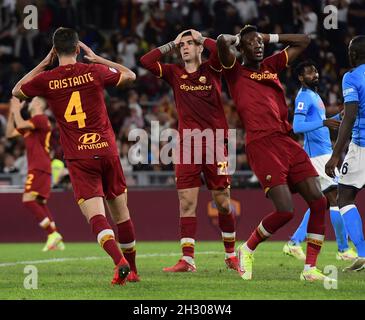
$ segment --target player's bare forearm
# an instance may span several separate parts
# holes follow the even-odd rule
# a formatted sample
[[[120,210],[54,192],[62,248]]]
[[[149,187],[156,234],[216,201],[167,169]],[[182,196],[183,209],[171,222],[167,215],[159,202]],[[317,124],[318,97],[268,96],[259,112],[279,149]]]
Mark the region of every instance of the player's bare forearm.
[[[22,92],[21,90],[21,86],[26,83],[30,81],[35,77],[46,69],[53,61],[55,57],[55,52],[53,48],[52,48],[46,57],[33,69],[28,73],[21,79],[18,82],[14,87],[11,94],[21,100],[22,100],[26,98]]]
[[[135,81],[136,77],[136,75],[133,71],[126,67],[120,64],[109,60],[99,56],[97,56],[97,58],[95,62],[101,64],[105,65],[111,68],[113,68],[119,71],[122,75],[122,77],[121,84],[125,84],[126,82],[130,82]]]
[[[338,136],[333,151],[333,157],[337,157],[339,158],[345,147],[348,141],[351,137],[351,135],[354,123],[356,119],[358,110],[358,103],[351,103],[346,105],[344,116],[340,126]]]
[[[13,114],[16,127],[16,128],[21,129],[32,129],[33,127],[33,126],[30,121],[27,121],[23,119],[20,113],[20,109],[16,108],[14,109],[13,110]]]
[[[28,73],[21,79],[18,82],[14,87],[12,91],[12,95],[22,100],[26,98],[22,92],[21,90],[21,86],[26,83],[30,81],[39,74],[44,71],[47,66],[48,65],[44,65],[41,61],[41,63]]]
[[[126,67],[122,65],[97,55],[85,44],[83,42],[79,41],[79,46],[83,49],[85,53],[84,58],[93,63],[103,64],[104,65],[117,70],[121,73],[121,80],[118,85],[123,85],[127,82],[131,82],[135,80],[137,78],[136,77],[135,73]]]
[[[218,36],[217,41],[217,45],[219,58],[221,63],[223,67],[227,68],[231,68],[234,64],[236,60],[235,51],[234,53],[233,47],[237,42],[237,37],[239,36],[235,35],[222,34]]]
[[[177,47],[177,45],[174,41],[170,41],[170,42],[159,47],[157,49],[160,51],[161,55],[164,55],[171,52],[172,51]]]
[[[311,40],[309,36],[305,34],[279,34],[279,43],[281,43],[287,45],[286,51],[288,55],[288,64],[292,63],[308,46],[309,45]],[[265,34],[264,36],[263,34],[264,42],[268,42],[269,38],[269,36]]]
[[[5,132],[6,136],[7,139],[12,138],[17,135],[14,133],[16,132],[14,122],[14,117],[12,112],[10,110],[9,115],[8,120],[7,120],[6,133]]]

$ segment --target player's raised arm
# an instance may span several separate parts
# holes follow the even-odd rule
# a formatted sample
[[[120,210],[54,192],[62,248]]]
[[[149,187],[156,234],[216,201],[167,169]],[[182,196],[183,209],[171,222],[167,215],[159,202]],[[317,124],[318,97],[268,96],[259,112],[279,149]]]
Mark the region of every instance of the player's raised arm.
[[[221,72],[222,68],[221,64],[219,60],[217,46],[216,41],[210,38],[202,36],[200,32],[193,29],[190,29],[190,31],[194,41],[198,44],[203,46],[204,48],[208,50],[210,54],[209,57],[209,65],[213,70],[217,72]]]
[[[236,56],[233,47],[238,45],[240,41],[240,36],[238,35],[234,35],[222,34],[218,36],[217,41],[218,55],[223,68],[228,69],[232,68],[236,61]]]
[[[17,129],[34,129],[34,126],[32,122],[28,120],[24,120],[21,115],[21,109],[24,105],[24,102],[20,102],[17,98],[13,97],[11,100],[11,105],[10,110],[13,114],[14,119],[15,123]]]
[[[104,65],[110,68],[114,68],[115,69],[121,73],[121,77],[117,85],[118,86],[122,86],[129,82],[135,81],[136,77],[136,74],[132,71],[126,67],[122,65],[99,56],[92,51],[87,45],[80,41],[79,42],[80,48],[82,48],[83,49],[85,53],[84,58],[93,63],[96,63]]]
[[[9,113],[9,115],[7,123],[6,130],[5,134],[7,139],[13,138],[20,135],[20,133],[16,130],[14,122],[14,117],[13,113],[12,108],[10,108]],[[13,97],[12,99],[17,99]],[[12,103],[11,101],[10,103]]]
[[[172,51],[180,45],[182,35],[187,31],[185,30],[178,35],[175,40],[171,41],[168,43],[152,50],[144,55],[140,58],[140,61],[143,67],[150,71],[150,72],[156,76],[161,78],[163,75],[162,66],[160,62],[159,62],[163,55],[170,53]]]
[[[12,91],[12,95],[22,100],[28,98],[23,92],[22,93],[21,86],[26,83],[27,83],[33,79],[47,68],[47,66],[51,65],[53,61],[56,56],[56,54],[53,47],[52,48],[45,58],[33,69],[28,73],[21,79],[18,82],[15,86]]]
[[[309,36],[305,34],[261,34],[265,43],[281,43],[289,46],[285,50],[287,54],[287,60],[288,58],[287,65],[291,64],[309,45],[311,40]]]

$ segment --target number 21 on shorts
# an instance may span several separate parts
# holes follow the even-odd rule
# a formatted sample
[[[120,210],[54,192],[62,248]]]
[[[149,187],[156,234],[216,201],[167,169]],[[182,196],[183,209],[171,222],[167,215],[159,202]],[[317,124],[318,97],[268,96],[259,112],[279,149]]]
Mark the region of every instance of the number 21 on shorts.
[[[80,92],[78,91],[74,91],[71,96],[64,114],[64,116],[67,122],[72,122],[77,121],[78,125],[78,128],[83,128],[87,125],[85,125],[86,114],[87,113],[83,112],[81,101]]]

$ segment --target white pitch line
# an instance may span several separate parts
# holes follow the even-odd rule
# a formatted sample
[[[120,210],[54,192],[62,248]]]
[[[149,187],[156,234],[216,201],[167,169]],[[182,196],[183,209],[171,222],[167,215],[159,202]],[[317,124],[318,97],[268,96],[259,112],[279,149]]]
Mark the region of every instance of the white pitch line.
[[[4,263],[0,264],[0,267],[6,267],[20,265],[30,265],[39,264],[54,263],[59,262],[78,261],[97,260],[106,259],[109,257],[105,256],[101,257],[93,256],[89,256],[91,257],[71,258],[57,258],[40,260],[28,261],[23,261]],[[171,253],[165,254],[154,253],[150,254],[138,254],[137,257],[140,258],[161,257],[178,256],[182,255],[180,254],[182,253]],[[205,252],[195,252],[195,254],[205,255],[206,254],[220,254],[224,252],[218,251],[207,251]]]

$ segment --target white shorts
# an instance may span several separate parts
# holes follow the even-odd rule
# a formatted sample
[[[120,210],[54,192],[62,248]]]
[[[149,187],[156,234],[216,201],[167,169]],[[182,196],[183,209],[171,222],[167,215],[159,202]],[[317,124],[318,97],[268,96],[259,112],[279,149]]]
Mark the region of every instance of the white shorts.
[[[338,182],[341,184],[354,187],[360,189],[364,187],[365,183],[365,147],[361,147],[351,142],[349,146],[348,152],[346,155],[340,170],[340,174]]]
[[[312,163],[319,175],[319,179],[321,187],[321,192],[325,191],[331,187],[337,187],[337,182],[338,178],[332,178],[328,176],[325,172],[325,166],[331,156],[331,154],[327,154],[323,155],[311,158],[310,159]],[[340,175],[339,174],[339,173],[336,167],[336,176]]]

